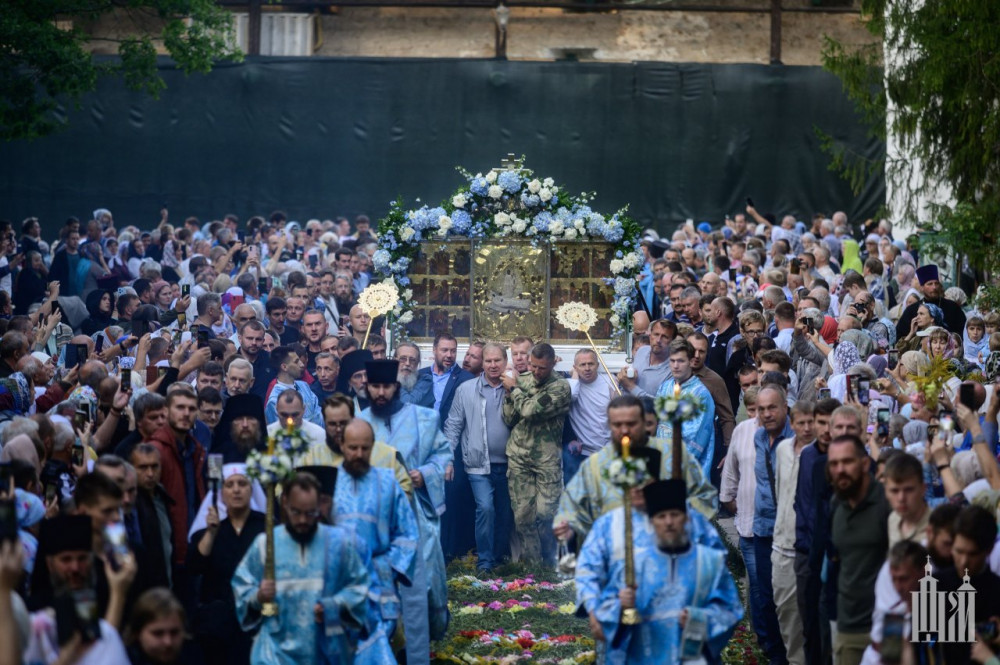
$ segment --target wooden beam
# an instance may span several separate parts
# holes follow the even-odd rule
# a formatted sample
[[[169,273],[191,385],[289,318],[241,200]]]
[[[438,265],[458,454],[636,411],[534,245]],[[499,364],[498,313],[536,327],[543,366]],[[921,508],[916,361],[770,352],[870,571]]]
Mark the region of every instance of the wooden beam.
[[[262,0],[251,0],[249,5],[248,36],[248,55],[252,56],[256,56],[260,55],[262,25]]]
[[[781,32],[782,22],[782,11],[781,0],[771,0],[770,17],[770,64],[774,65],[778,65],[782,64],[781,60],[782,42]]]

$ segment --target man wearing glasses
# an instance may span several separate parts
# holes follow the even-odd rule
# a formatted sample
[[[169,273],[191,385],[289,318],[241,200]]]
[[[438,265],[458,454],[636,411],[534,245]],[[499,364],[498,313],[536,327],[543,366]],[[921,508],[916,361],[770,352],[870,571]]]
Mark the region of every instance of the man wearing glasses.
[[[421,362],[421,355],[419,347],[415,344],[410,342],[404,342],[397,346],[395,358],[399,363],[400,400],[405,403],[429,407],[433,406],[433,386],[429,375],[417,373]]]

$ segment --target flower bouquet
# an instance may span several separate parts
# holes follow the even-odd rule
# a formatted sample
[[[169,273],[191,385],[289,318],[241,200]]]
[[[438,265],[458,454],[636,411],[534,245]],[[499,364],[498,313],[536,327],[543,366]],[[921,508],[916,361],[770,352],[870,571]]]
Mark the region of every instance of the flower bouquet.
[[[645,458],[639,457],[615,457],[608,466],[602,469],[602,476],[615,486],[625,490],[641,485],[649,479]]]
[[[681,393],[677,390],[673,396],[660,396],[656,398],[655,405],[660,421],[679,422],[684,422],[699,417],[705,410],[706,406],[701,398],[691,393]]]

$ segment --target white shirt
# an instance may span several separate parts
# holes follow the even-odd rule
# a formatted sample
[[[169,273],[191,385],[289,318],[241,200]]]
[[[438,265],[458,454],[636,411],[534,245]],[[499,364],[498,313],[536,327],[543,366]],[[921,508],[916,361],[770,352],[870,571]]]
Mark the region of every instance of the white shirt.
[[[759,426],[758,419],[752,418],[737,425],[733,432],[721,477],[720,502],[736,501],[737,511],[734,522],[738,534],[745,538],[753,537],[754,502],[756,490],[755,463],[756,451],[754,443],[754,436]]]
[[[609,443],[611,438],[607,414],[607,409],[612,397],[612,390],[609,384],[607,375],[599,372],[597,378],[589,384],[584,384],[578,379],[569,380],[571,391],[571,406],[569,414],[570,421],[577,438],[583,445],[582,451],[585,457],[595,453]]]
[[[794,546],[796,535],[796,515],[794,511],[794,502],[798,478],[800,451],[795,453],[795,436],[780,441],[775,451],[776,465],[774,469],[775,477],[775,489],[777,493],[777,506],[772,548],[785,555],[794,557]]]
[[[777,335],[774,339],[777,349],[779,349],[790,355],[791,354],[792,335],[794,328],[789,328],[779,330]]]
[[[57,627],[53,610],[43,610],[32,614],[32,638],[25,652],[25,662],[54,664],[58,659],[59,651],[57,639]],[[117,631],[101,618],[100,623],[101,636],[76,663],[76,665],[130,665],[130,660]]]

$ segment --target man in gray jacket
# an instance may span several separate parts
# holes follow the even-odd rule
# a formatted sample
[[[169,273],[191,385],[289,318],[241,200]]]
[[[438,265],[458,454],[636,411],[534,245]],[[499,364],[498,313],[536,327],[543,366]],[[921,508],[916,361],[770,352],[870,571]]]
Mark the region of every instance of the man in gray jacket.
[[[801,311],[801,316],[797,319],[792,333],[791,356],[793,367],[798,378],[798,400],[813,402],[817,400],[816,378],[826,378],[828,366],[825,354],[813,343],[812,338],[818,339],[818,332],[823,324],[823,317],[819,310],[814,308],[806,308]]]
[[[483,373],[474,380],[465,381],[456,388],[452,405],[444,427],[444,433],[454,451],[459,446],[476,505],[475,520],[475,536],[478,559],[477,570],[486,572],[499,564],[509,551],[509,536],[513,527],[513,517],[507,481],[507,459],[505,450],[510,431],[502,419],[502,404],[506,392],[502,383],[502,377],[507,365],[506,349],[498,344],[488,343],[483,347]]]

